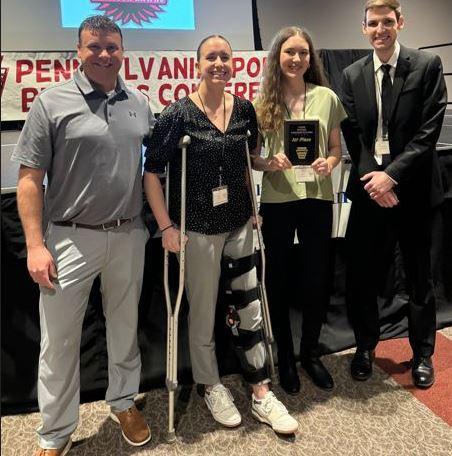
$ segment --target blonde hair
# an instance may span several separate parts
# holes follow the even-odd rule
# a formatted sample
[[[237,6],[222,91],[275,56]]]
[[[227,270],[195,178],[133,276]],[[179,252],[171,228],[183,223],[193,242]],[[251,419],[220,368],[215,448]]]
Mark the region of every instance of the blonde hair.
[[[284,117],[284,109],[282,79],[282,73],[280,65],[280,54],[283,43],[292,36],[299,35],[308,42],[310,57],[310,65],[303,77],[305,82],[311,83],[322,86],[328,86],[328,84],[321,61],[314,48],[311,38],[307,32],[298,27],[292,26],[281,29],[272,40],[266,62],[259,97],[259,102],[256,106],[256,111],[261,128],[265,131],[274,131],[279,129],[283,123]]]

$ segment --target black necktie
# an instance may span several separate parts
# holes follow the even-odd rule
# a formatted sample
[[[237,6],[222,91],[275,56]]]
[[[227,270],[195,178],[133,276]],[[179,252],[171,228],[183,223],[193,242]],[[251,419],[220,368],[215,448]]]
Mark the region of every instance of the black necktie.
[[[391,65],[387,64],[383,64],[381,67],[384,73],[382,80],[381,91],[381,97],[382,119],[382,128],[383,138],[387,139],[388,135],[388,131],[389,117],[391,109],[392,101],[392,83],[391,79],[390,74]]]

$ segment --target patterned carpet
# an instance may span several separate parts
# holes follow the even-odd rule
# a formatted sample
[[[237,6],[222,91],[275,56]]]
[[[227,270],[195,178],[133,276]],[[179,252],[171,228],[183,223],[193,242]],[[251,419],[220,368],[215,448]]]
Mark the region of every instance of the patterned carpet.
[[[331,393],[321,392],[308,380],[305,373],[301,370],[302,390],[297,397],[288,396],[276,385],[274,390],[298,420],[301,427],[296,435],[288,437],[277,436],[270,428],[255,421],[250,414],[249,390],[237,375],[224,378],[224,383],[231,389],[243,418],[242,426],[230,431],[213,422],[203,400],[189,387],[184,387],[180,394],[176,413],[180,418],[177,427],[178,441],[173,444],[166,444],[167,408],[167,391],[162,389],[149,391],[139,404],[152,427],[153,437],[150,443],[140,448],[129,447],[120,436],[119,427],[108,418],[108,409],[103,401],[81,405],[80,425],[73,437],[74,443],[70,456],[117,456],[130,455],[151,456],[194,455],[302,456],[450,456],[452,452],[452,428],[423,403],[421,398],[414,396],[411,389],[405,388],[379,367],[375,366],[374,376],[367,382],[354,382],[349,377],[349,365],[352,350],[324,357],[324,361],[335,379],[336,387]],[[1,443],[3,456],[32,456],[36,445],[35,429],[40,423],[39,414],[2,417]],[[441,390],[441,395],[435,395],[440,402],[442,395],[452,396],[452,365],[449,364],[431,391]],[[452,341],[452,327],[440,332]],[[438,350],[436,356],[441,360],[445,354]]]

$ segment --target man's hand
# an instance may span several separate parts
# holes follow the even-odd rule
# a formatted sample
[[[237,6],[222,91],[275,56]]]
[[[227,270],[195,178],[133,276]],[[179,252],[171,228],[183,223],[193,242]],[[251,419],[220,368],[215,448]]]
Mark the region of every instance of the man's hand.
[[[313,162],[311,166],[317,174],[323,176],[327,176],[331,174],[332,168],[326,158],[320,157]]]
[[[394,187],[395,183],[384,171],[373,171],[361,177],[360,181],[369,181],[365,184],[364,188],[368,193],[372,199],[380,198],[382,196]]]
[[[287,157],[282,151],[271,158],[267,160],[267,171],[281,171],[289,169],[293,166],[292,165],[290,161]]]
[[[27,262],[28,270],[34,282],[44,287],[51,289],[56,289],[52,283],[52,280],[57,278],[57,274],[54,262],[52,256],[45,246],[43,245],[35,247],[28,248],[28,253]]]
[[[393,190],[389,190],[388,192],[379,197],[375,198],[374,197],[374,201],[381,207],[390,208],[395,206],[400,203],[396,195]]]
[[[180,230],[173,227],[171,227],[162,232],[162,242],[163,248],[172,252],[177,253],[181,250],[180,239]],[[188,242],[188,237],[185,235],[184,243]]]

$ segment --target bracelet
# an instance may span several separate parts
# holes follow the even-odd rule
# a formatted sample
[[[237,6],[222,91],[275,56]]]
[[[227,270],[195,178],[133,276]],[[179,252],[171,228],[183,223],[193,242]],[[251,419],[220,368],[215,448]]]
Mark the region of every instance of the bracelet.
[[[161,233],[162,233],[166,230],[170,228],[174,227],[174,223],[172,223],[163,229],[161,229]]]

